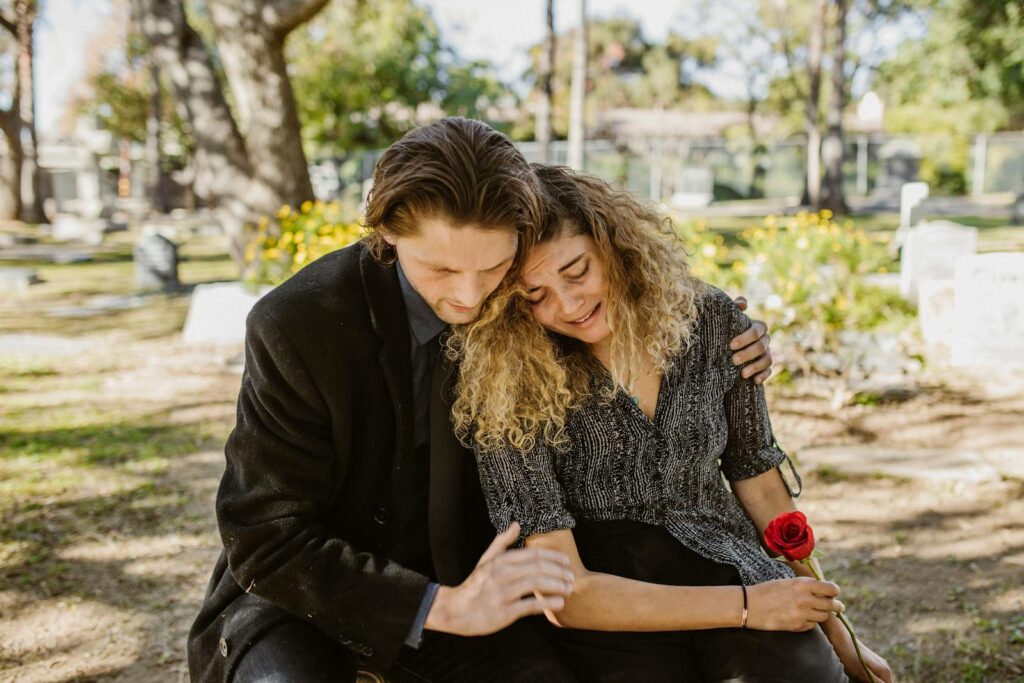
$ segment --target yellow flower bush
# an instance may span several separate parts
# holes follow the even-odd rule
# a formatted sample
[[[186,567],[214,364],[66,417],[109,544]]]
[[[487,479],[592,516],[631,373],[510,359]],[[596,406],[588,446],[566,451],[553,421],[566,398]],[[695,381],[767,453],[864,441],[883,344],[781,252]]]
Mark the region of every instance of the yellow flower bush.
[[[768,216],[727,238],[699,221],[676,221],[676,229],[686,246],[693,272],[704,280],[727,291],[742,293],[751,301],[751,315],[767,322],[779,345],[808,372],[816,371],[810,358],[820,352],[833,352],[842,346],[841,334],[845,331],[901,331],[910,323],[915,311],[895,292],[872,284],[864,275],[887,272],[894,263],[887,253],[888,234],[870,234],[856,228],[850,219],[838,224],[829,211],[817,213],[802,212],[792,216]]]
[[[702,220],[694,221],[673,221],[676,230],[683,242],[689,257],[689,263],[694,273],[703,280],[723,289],[733,289],[743,282],[746,270],[743,263],[735,260],[730,249],[722,235],[708,228]]]
[[[849,219],[838,225],[828,210],[817,213],[802,212],[790,217],[769,217],[741,232],[743,245],[736,256],[747,263],[748,277],[738,288],[750,298],[755,316],[765,320],[780,343],[791,352],[806,372],[815,370],[809,359],[816,353],[833,352],[842,347],[841,334],[846,331],[902,330],[911,322],[915,311],[895,291],[872,284],[864,275],[887,271],[893,263],[887,252],[888,235],[873,235],[857,229]]]
[[[358,241],[364,234],[358,219],[352,211],[346,211],[339,202],[305,201],[296,209],[283,205],[273,217],[261,216],[256,227],[256,232],[246,251],[246,280],[253,284],[279,284],[309,263],[326,254]]]

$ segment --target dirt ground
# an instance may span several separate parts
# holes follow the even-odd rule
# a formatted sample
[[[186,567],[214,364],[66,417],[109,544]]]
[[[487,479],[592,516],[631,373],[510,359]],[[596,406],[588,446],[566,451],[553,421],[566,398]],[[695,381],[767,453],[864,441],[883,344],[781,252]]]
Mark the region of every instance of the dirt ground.
[[[240,373],[227,363],[240,349],[184,347],[178,339],[185,297],[165,297],[75,331],[78,346],[70,356],[0,356],[0,681],[185,681],[184,642],[219,549],[212,504],[223,463],[221,445],[231,426]],[[936,385],[906,402],[830,410],[828,400],[801,393],[799,387],[769,388],[778,441],[796,456],[807,488],[799,503],[814,525],[826,572],[842,585],[849,615],[864,640],[888,657],[902,681],[1024,681],[1024,482],[1009,475],[977,482],[893,477],[881,472],[854,475],[834,467],[818,468],[810,455],[824,445],[890,446],[906,449],[1005,447],[1024,453],[1024,394],[960,377],[949,386]],[[24,306],[43,300],[17,298],[0,306],[0,333],[9,335],[25,329],[51,334]],[[52,281],[53,297],[64,297]]]

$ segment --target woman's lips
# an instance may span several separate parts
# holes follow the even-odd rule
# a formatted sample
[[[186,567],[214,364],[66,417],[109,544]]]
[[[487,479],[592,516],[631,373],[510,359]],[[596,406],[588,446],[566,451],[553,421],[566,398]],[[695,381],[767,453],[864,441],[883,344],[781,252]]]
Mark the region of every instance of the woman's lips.
[[[597,311],[602,306],[599,302],[584,318],[567,322],[574,327],[586,327],[595,319]]]

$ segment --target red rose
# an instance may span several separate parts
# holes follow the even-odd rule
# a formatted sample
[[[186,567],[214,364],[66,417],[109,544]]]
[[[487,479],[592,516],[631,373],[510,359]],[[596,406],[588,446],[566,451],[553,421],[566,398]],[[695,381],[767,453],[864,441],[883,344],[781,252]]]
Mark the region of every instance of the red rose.
[[[814,548],[814,539],[812,530],[804,514],[798,511],[781,514],[770,522],[764,533],[764,538],[766,546],[791,561],[801,561],[810,557]]]

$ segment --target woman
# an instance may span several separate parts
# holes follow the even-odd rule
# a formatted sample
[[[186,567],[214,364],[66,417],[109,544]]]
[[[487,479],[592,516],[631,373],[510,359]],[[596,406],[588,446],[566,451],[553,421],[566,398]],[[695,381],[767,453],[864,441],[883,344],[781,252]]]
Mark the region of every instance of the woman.
[[[449,348],[462,361],[453,413],[457,433],[473,442],[492,520],[499,530],[518,521],[524,543],[565,552],[573,561],[574,591],[562,610],[547,617],[560,626],[561,645],[586,680],[765,680],[832,681],[864,676],[849,637],[832,612],[843,610],[835,584],[810,579],[804,566],[771,560],[761,546],[759,530],[778,514],[795,508],[779,466],[787,458],[774,441],[761,386],[740,379],[729,357],[728,341],[750,324],[729,297],[691,276],[681,245],[657,214],[601,181],[560,167],[537,166],[551,211],[517,278],[492,298],[478,321],[457,330]],[[868,664],[882,681],[893,679],[885,660],[865,649]]]

